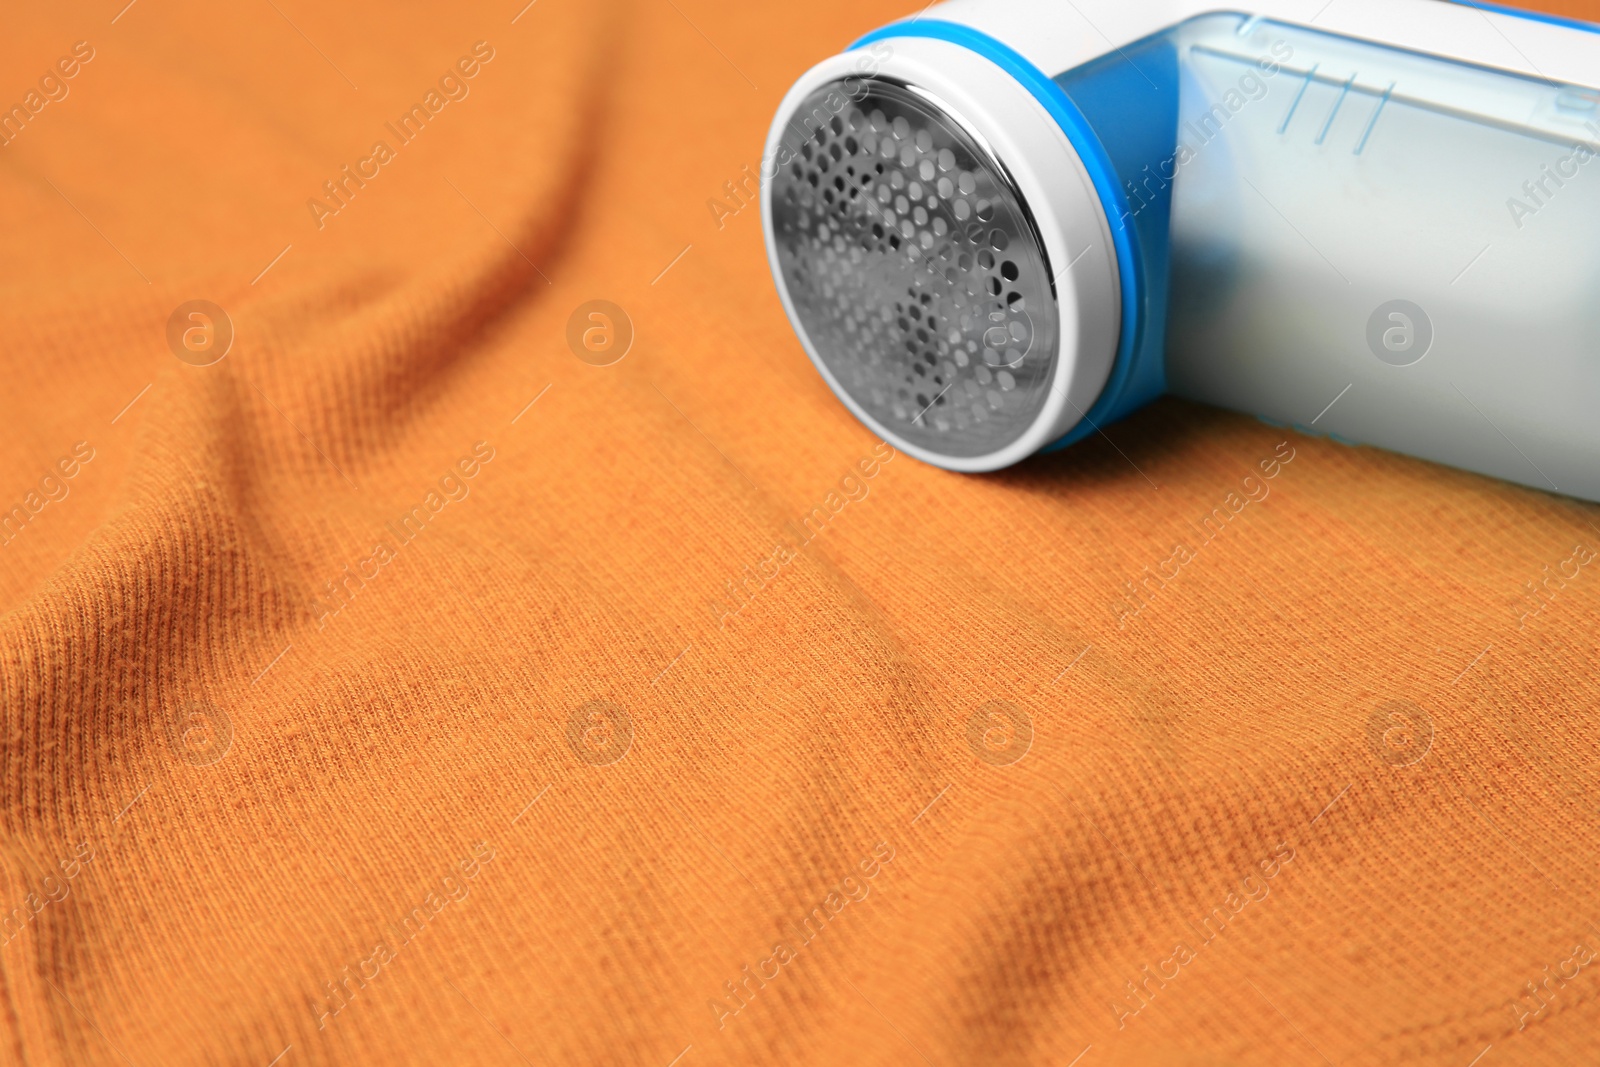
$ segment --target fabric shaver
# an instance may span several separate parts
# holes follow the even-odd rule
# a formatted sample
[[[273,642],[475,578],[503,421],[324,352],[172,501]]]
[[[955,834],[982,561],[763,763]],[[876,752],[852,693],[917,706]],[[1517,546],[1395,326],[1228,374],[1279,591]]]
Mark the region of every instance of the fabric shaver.
[[[770,263],[785,310],[815,366],[852,413],[897,448],[951,471],[991,471],[1087,437],[1167,392],[1295,427],[1593,501],[1600,496],[1600,26],[1457,0],[1262,0],[1249,12],[1220,11],[1199,0],[950,0],[876,31],[804,74],[783,101],[765,147],[761,204]]]

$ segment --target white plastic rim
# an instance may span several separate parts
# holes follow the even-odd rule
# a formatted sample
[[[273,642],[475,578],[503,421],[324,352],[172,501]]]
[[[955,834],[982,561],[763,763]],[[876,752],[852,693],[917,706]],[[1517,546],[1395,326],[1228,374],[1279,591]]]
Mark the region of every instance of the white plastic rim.
[[[767,141],[762,166],[762,217],[771,270],[783,307],[813,364],[835,394],[858,419],[898,449],[932,465],[961,472],[987,472],[1007,467],[1034,453],[1072,428],[1094,404],[1111,372],[1120,337],[1121,291],[1109,221],[1085,167],[1060,127],[1025,87],[992,62],[953,43],[919,38],[890,38],[858,51],[828,58],[801,77],[782,101]],[[780,144],[795,109],[814,91],[831,82],[875,76],[907,84],[932,97],[983,144],[1011,178],[1034,221],[1054,283],[1059,319],[1058,341],[1048,393],[1042,409],[1023,434],[996,451],[968,458],[945,455],[903,439],[860,406],[829,370],[802,325],[781,271],[773,226],[770,177],[786,160],[780,157]]]

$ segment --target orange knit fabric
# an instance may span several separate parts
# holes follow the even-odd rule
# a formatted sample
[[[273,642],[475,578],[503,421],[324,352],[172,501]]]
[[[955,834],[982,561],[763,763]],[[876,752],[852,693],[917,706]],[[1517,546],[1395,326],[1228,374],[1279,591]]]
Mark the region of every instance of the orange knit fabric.
[[[1080,446],[991,477],[957,477],[897,455],[846,414],[802,355],[768,280],[752,177],[775,104],[800,70],[909,5],[845,0],[766,6],[675,0],[319,5],[300,0],[12,3],[0,18],[0,103],[21,105],[0,149],[0,342],[0,1062],[38,1064],[1055,1064],[1568,1064],[1600,1060],[1600,769],[1596,736],[1600,511],[1564,499],[1168,401]]]

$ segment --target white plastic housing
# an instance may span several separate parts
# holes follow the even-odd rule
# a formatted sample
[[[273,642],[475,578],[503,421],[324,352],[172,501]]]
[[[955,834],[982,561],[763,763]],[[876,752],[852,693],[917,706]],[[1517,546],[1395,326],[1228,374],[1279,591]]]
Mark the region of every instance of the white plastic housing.
[[[1561,86],[1600,87],[1600,33],[1444,0],[1262,0],[1234,19],[1228,43],[1206,39],[1205,14],[1228,10],[1206,0],[947,0],[914,18],[967,26],[997,40],[1057,81],[1167,31],[1181,54],[1180,122],[1195,122],[1216,108],[1268,34],[1293,46],[1260,96],[1222,116],[1170,179],[1172,292],[1166,310],[1165,371],[1170,392],[1278,421],[1587,499],[1600,500],[1600,233],[1600,92],[1562,94]],[[948,469],[979,471],[1003,468],[1059,438],[1093,408],[1118,346],[1121,280],[1105,210],[1083,165],[1057,124],[1022,84],[974,51],[892,31],[872,47],[874,72],[926,89],[990,145],[1035,213],[1053,272],[1074,264],[1058,282],[1063,338],[1049,404],[1020,440],[991,455],[958,461],[903,442],[864,414],[801,339],[834,391],[874,430],[915,456]],[[864,73],[860,51],[829,59],[803,77],[779,110],[768,153],[795,102],[828,80]],[[1430,317],[1431,345],[1409,362],[1381,349],[1417,325],[1390,305],[1417,307]]]
[[[1009,45],[1050,77],[1199,15],[1214,12],[1241,12],[1437,56],[1562,82],[1593,84],[1597,76],[1593,43],[1580,31],[1549,23],[1441,0],[1261,0],[1235,5],[1209,0],[1009,0],[947,0],[922,11],[917,18],[954,22],[975,28]]]

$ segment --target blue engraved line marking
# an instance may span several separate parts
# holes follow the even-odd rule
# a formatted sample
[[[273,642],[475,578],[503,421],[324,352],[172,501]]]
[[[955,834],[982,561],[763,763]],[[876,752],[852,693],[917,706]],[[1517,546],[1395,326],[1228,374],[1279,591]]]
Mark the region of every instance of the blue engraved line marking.
[[[1353,154],[1360,155],[1364,149],[1378,121],[1379,117],[1390,99],[1397,83],[1391,82],[1390,86],[1386,89],[1379,101],[1355,149]]]
[[[1285,133],[1307,90],[1312,83],[1321,63],[1316,63],[1308,70],[1304,81],[1278,131],[1280,135]]]
[[[1323,144],[1336,117],[1349,93],[1357,75],[1353,73],[1344,85],[1319,135],[1314,143],[1319,146]]]

